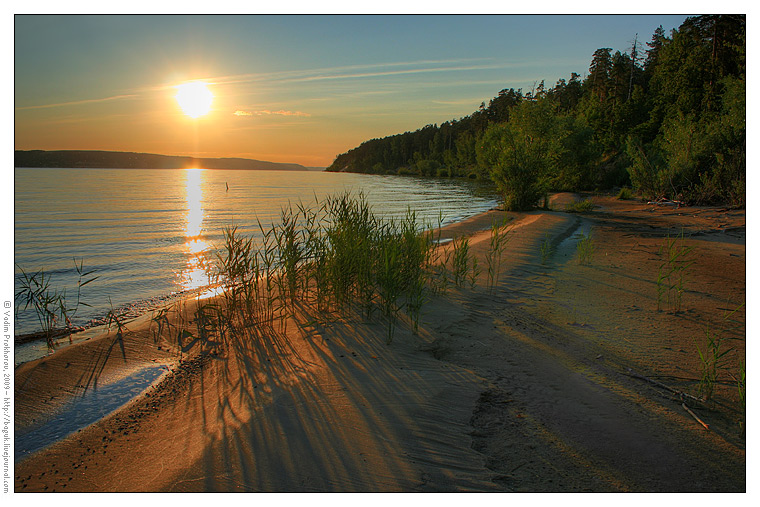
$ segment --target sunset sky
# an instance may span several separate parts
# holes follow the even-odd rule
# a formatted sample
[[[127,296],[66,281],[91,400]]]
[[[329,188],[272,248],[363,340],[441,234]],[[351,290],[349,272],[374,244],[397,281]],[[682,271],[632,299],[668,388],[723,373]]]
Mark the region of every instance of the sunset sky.
[[[643,46],[660,24],[667,32],[679,26],[687,15],[555,16],[494,15],[490,16],[208,16],[142,16],[15,16],[15,64],[14,85],[15,149],[90,149],[217,157],[240,157],[325,167],[338,155],[369,139],[387,136],[468,115],[505,88],[529,90],[543,79],[548,87],[575,72],[586,75],[593,51],[604,46],[629,53],[635,34]],[[192,119],[178,106],[176,86],[189,81],[203,81],[213,96],[209,113]]]

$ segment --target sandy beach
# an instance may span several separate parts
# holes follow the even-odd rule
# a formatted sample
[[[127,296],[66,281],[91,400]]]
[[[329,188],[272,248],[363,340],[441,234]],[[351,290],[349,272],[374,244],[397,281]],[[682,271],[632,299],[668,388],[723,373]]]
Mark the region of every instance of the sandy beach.
[[[113,331],[89,329],[90,338],[37,361],[22,364],[15,371],[15,434],[32,435],[87,392],[102,390],[142,371],[161,372],[147,389],[107,416],[42,450],[16,460],[15,492],[688,492],[745,492],[746,460],[742,410],[734,377],[745,358],[746,229],[745,210],[648,204],[595,195],[593,212],[565,213],[565,205],[581,197],[571,194],[553,195],[550,210],[509,214],[511,230],[497,287],[490,291],[481,272],[479,284],[432,296],[423,309],[418,335],[405,320],[387,345],[385,325],[347,313],[328,323],[315,323],[306,306],[279,332],[260,332],[255,340],[233,337],[203,349],[190,343],[181,352],[167,334],[157,337],[149,314],[129,323],[122,341]],[[657,280],[663,242],[681,233],[694,253],[679,311],[658,303]],[[725,362],[711,401],[697,401],[701,361],[696,347],[706,348],[706,333],[724,337]],[[469,236],[471,249],[484,268],[492,221],[505,215],[495,210],[445,228],[442,237]],[[580,231],[593,237],[593,255],[589,263],[578,262],[577,245]],[[195,300],[185,302],[191,315]]]

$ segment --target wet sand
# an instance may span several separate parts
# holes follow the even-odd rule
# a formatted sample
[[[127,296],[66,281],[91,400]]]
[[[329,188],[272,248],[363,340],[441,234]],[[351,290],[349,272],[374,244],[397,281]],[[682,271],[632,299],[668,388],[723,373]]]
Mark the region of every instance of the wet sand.
[[[15,470],[15,491],[134,491],[411,492],[488,491],[574,492],[578,491],[727,492],[746,491],[746,452],[736,387],[730,381],[744,355],[744,327],[734,331],[727,367],[710,403],[695,402],[700,361],[695,347],[709,330],[725,327],[724,315],[744,302],[746,287],[745,210],[658,206],[594,196],[595,210],[581,215],[549,210],[512,214],[512,234],[503,259],[499,285],[491,292],[482,273],[480,284],[433,297],[424,308],[418,336],[402,323],[390,345],[385,345],[385,326],[350,315],[323,325],[304,325],[313,320],[307,307],[284,331],[230,338],[223,346],[191,347],[180,355],[167,336],[156,338],[148,315],[131,323],[122,343],[107,332],[65,349],[15,369],[16,433],[28,432],[53,419],[86,390],[113,385],[146,368],[164,366],[169,370],[151,387],[113,413],[45,449],[18,459]],[[656,283],[663,237],[681,232],[696,253],[680,311],[658,310]],[[495,210],[446,228],[443,236],[468,234],[473,252],[482,257],[488,249],[490,222],[504,213]],[[576,249],[579,231],[592,234],[595,248],[590,266],[578,263]],[[562,194],[553,197],[552,207],[558,211],[578,196]],[[706,431],[683,406],[684,402],[710,428]],[[543,258],[540,248],[547,240],[553,255]],[[731,317],[744,322],[743,309]]]

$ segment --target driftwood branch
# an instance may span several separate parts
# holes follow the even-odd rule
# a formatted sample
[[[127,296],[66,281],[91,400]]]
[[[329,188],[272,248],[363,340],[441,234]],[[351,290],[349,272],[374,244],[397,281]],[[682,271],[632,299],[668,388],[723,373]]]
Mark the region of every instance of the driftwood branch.
[[[685,206],[685,203],[681,201],[665,199],[666,198],[661,198],[656,200],[647,202],[647,205],[653,205],[658,206],[669,205],[678,208]]]
[[[653,379],[646,377],[635,372],[632,369],[628,368],[628,374],[626,375],[643,380],[668,391],[682,398],[689,398],[696,402],[703,403],[701,399],[673,388]]]
[[[666,385],[660,382],[639,374],[628,368],[628,376],[629,376],[643,380],[668,391],[676,395],[678,395],[682,402],[682,407],[700,424],[707,430],[709,431],[709,425],[703,421],[687,406],[683,400],[687,397],[697,402],[702,403],[700,399]]]
[[[698,417],[685,403],[682,403],[682,407],[698,422],[707,430],[709,431],[709,426]]]

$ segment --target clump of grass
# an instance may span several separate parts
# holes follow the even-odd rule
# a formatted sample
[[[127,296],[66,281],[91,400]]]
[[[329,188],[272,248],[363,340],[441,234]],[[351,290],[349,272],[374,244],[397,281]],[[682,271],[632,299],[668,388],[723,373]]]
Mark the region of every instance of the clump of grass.
[[[356,302],[369,316],[373,304],[374,291],[372,275],[377,257],[377,232],[380,226],[363,194],[359,194],[358,198],[353,198],[349,193],[327,198],[325,210],[327,223],[326,236],[328,245],[326,263],[327,275],[330,294],[338,308],[346,309],[352,302]]]
[[[487,284],[490,292],[493,292],[494,287],[498,284],[498,279],[500,271],[502,257],[508,243],[511,238],[510,234],[511,230],[506,226],[509,218],[505,215],[501,223],[494,220],[491,226],[491,230],[489,248],[486,258],[487,272]]]
[[[265,228],[259,220],[257,220],[262,239],[259,249],[254,252],[254,276],[251,280],[259,292],[258,297],[254,297],[252,301],[258,304],[258,314],[257,321],[264,326],[273,327],[276,313],[282,313],[284,293],[276,291],[277,259],[278,252],[274,235],[274,228]]]
[[[300,289],[299,284],[305,251],[302,239],[302,232],[299,227],[299,216],[293,211],[292,206],[281,209],[281,220],[278,226],[273,226],[272,230],[279,257],[279,275],[277,279],[280,283],[280,292],[283,296],[285,302],[289,302],[291,305],[295,303]]]
[[[326,237],[323,224],[319,212],[304,206],[300,204],[300,212],[303,218],[304,236],[305,245],[304,250],[305,263],[302,272],[304,280],[304,290],[308,292],[310,286],[312,289],[312,300],[316,307],[318,313],[327,311],[329,306],[329,267],[328,260],[329,244]]]
[[[590,231],[588,235],[581,234],[576,246],[579,264],[584,265],[591,265],[593,259],[594,247],[593,239]]]
[[[262,277],[262,271],[260,265],[260,253],[254,247],[252,238],[243,236],[238,231],[236,226],[223,228],[224,245],[217,253],[217,276],[225,286],[226,290],[222,292],[225,307],[230,315],[237,315],[242,325],[252,322],[264,323],[264,309],[261,305]]]
[[[418,232],[416,214],[409,209],[405,218],[401,225],[402,257],[404,261],[401,275],[404,282],[404,293],[406,301],[405,306],[409,317],[412,323],[412,329],[414,333],[418,333],[419,321],[422,308],[427,299],[427,287],[431,276],[429,269],[433,245],[429,240],[429,235]]]
[[[109,348],[108,352],[106,354],[106,359],[110,354],[111,350],[116,343],[118,343],[120,347],[123,359],[126,361],[126,352],[124,342],[124,336],[128,330],[125,323],[126,313],[122,311],[115,310],[111,301],[110,296],[108,299],[110,310],[108,311],[106,326],[110,330],[114,324],[116,327],[116,334],[114,340]]]
[[[405,218],[400,222],[392,221],[384,223],[379,227],[377,239],[378,263],[375,277],[380,308],[388,324],[387,342],[391,343],[401,307],[405,308],[411,323],[413,332],[417,334],[421,310],[428,297],[428,284],[431,275],[429,270],[432,248],[428,235],[419,232],[415,213],[409,210]]]
[[[746,374],[744,370],[744,363],[740,361],[738,376],[734,376],[731,372],[730,358],[729,354],[737,350],[726,343],[737,338],[731,334],[744,326],[743,324],[735,319],[734,315],[744,307],[743,303],[733,310],[724,312],[721,325],[719,330],[714,331],[707,327],[705,331],[705,343],[703,347],[695,343],[700,363],[700,377],[698,387],[698,393],[705,401],[709,401],[712,397],[721,372],[727,372],[736,382],[741,410],[744,414],[745,406],[745,382]]]
[[[398,300],[403,290],[402,269],[402,245],[387,227],[385,233],[385,239],[378,244],[378,263],[376,276],[379,301],[382,313],[387,321],[387,337],[386,341],[389,345],[393,338],[399,309]]]
[[[565,211],[569,213],[583,213],[593,211],[594,205],[590,199],[586,199],[581,201],[576,202],[566,205]]]
[[[541,256],[541,264],[545,265],[551,256],[553,252],[554,248],[551,242],[550,237],[547,232],[541,244],[540,250]]]
[[[477,259],[470,251],[469,242],[469,237],[462,236],[454,239],[452,243],[453,250],[451,257],[452,266],[451,271],[452,276],[455,286],[459,288],[463,287],[465,283],[469,282],[471,287],[474,287],[477,277],[480,272]]]
[[[21,289],[15,294],[15,298],[24,303],[23,309],[26,310],[30,305],[34,310],[41,328],[45,336],[48,347],[52,348],[54,343],[52,338],[55,325],[58,319],[58,312],[60,305],[60,295],[56,290],[52,290],[49,285],[49,279],[42,270],[32,274],[27,273],[20,267],[21,272]]]
[[[447,244],[443,244],[441,238],[441,232],[443,220],[443,216],[439,213],[437,227],[428,231],[427,235],[429,243],[435,246],[430,249],[431,254],[428,259],[428,263],[430,276],[430,285],[432,293],[437,294],[445,294],[448,289],[451,276],[448,267],[451,255],[451,252]]]
[[[722,340],[720,336],[713,333],[708,329],[706,332],[706,337],[707,343],[703,350],[698,344],[696,346],[700,361],[701,371],[698,389],[698,393],[704,401],[709,401],[712,397],[715,385],[718,380],[719,371],[727,368],[726,356],[734,349],[725,349],[721,350]]]
[[[397,221],[383,221],[374,215],[362,193],[356,198],[347,193],[327,198],[316,211],[300,204],[296,213],[290,206],[281,212],[281,223],[266,229],[258,222],[262,237],[256,249],[251,239],[240,236],[233,227],[225,232],[225,246],[220,249],[218,273],[227,287],[226,326],[230,326],[237,311],[248,316],[243,325],[270,325],[278,316],[281,327],[287,325],[287,317],[295,315],[295,306],[298,301],[314,301],[318,313],[325,316],[334,310],[345,312],[359,310],[370,320],[374,308],[379,308],[388,325],[387,342],[392,341],[399,314],[404,308],[409,316],[414,333],[418,329],[420,314],[429,291],[430,267],[432,247],[428,234],[421,233],[414,213],[409,211],[404,219]]]
[[[740,423],[741,428],[744,429],[744,422],[746,418],[746,367],[745,362],[741,361],[739,365],[738,375],[736,379],[737,387],[738,391],[740,408],[742,419]]]
[[[50,277],[42,270],[29,274],[16,264],[21,273],[20,280],[20,289],[15,295],[15,299],[23,303],[23,311],[27,310],[31,305],[36,315],[41,329],[45,337],[48,348],[52,349],[55,345],[54,338],[58,329],[57,324],[63,320],[64,326],[63,333],[70,335],[73,328],[72,322],[81,306],[91,306],[82,300],[81,295],[82,288],[98,278],[91,276],[94,270],[85,271],[83,260],[78,261],[74,257],[74,265],[78,276],[75,302],[69,306],[66,296],[66,289],[59,290],[50,288]]]
[[[657,283],[658,310],[662,309],[664,303],[675,312],[680,312],[682,305],[682,298],[691,268],[694,262],[693,253],[694,247],[685,245],[683,231],[673,239],[668,235],[659,251],[662,261],[658,271]]]

